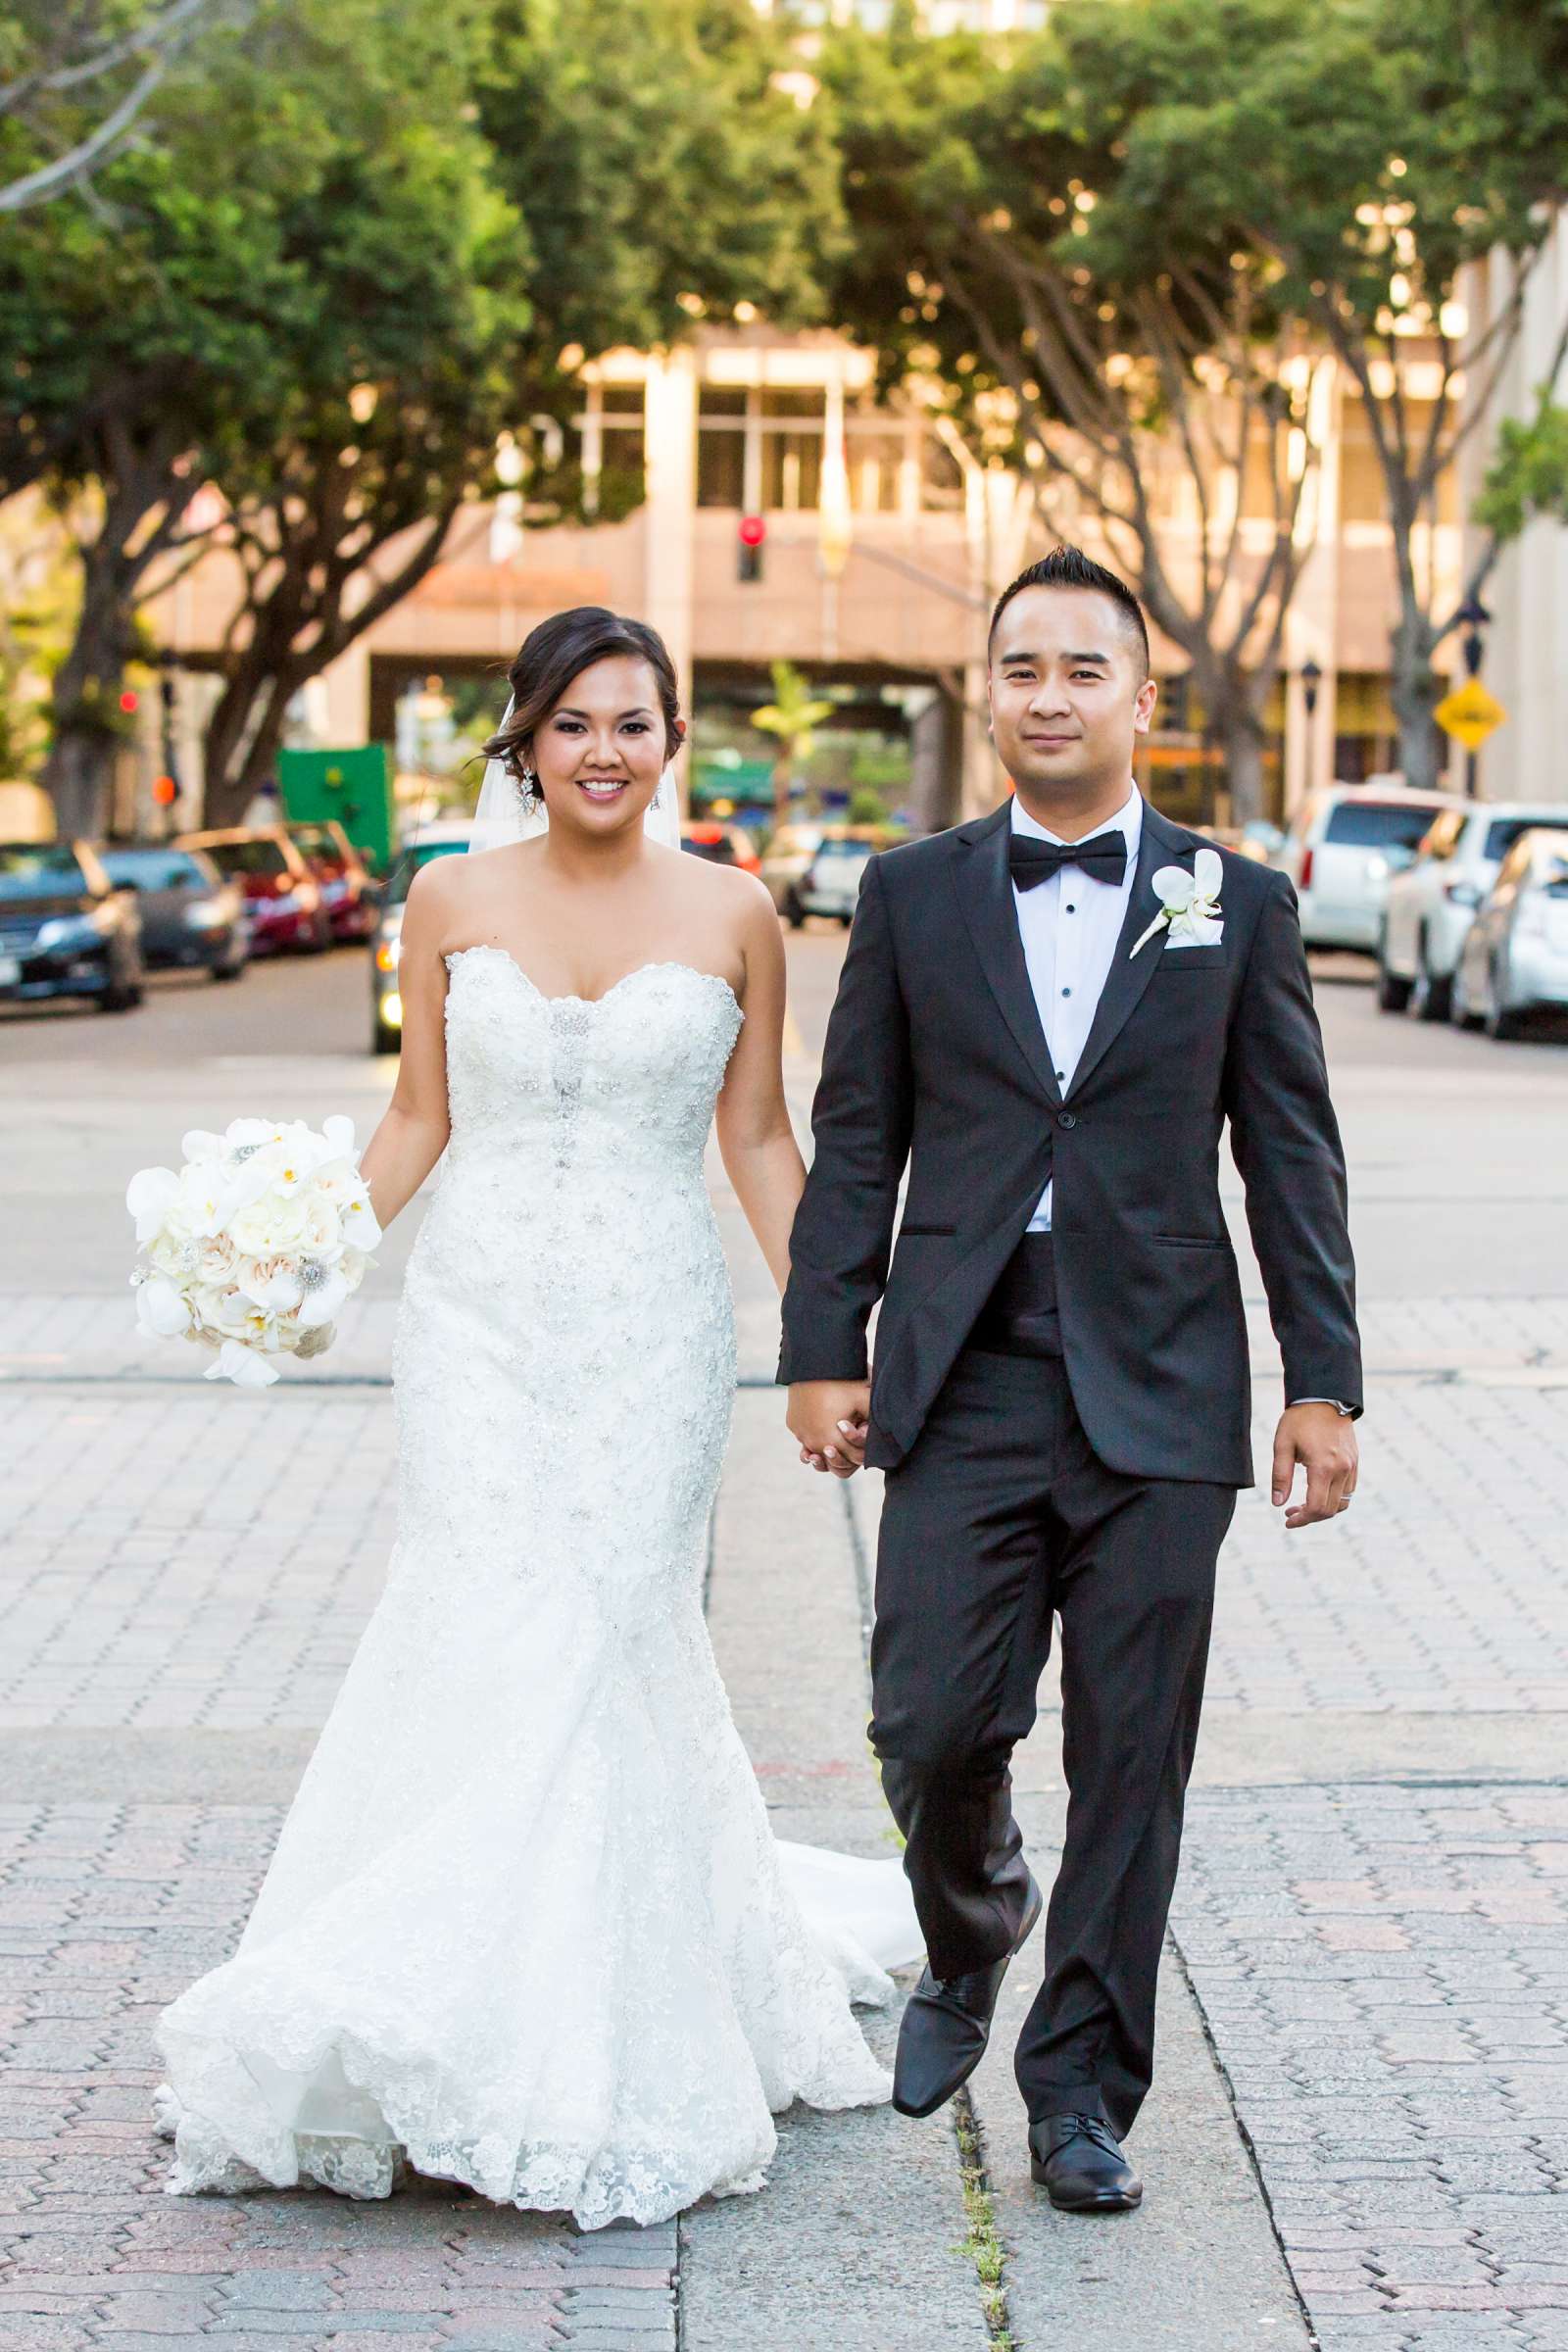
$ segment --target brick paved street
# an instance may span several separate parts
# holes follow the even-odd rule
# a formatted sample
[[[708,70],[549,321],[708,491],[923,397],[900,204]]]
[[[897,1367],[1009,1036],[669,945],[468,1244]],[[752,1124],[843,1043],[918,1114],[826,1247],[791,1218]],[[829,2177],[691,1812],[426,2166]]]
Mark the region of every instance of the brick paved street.
[[[206,1385],[199,1360],[131,1334],[123,1179],[142,1160],[175,1155],[182,1127],[258,1105],[375,1117],[386,1071],[354,1053],[363,972],[336,956],[310,983],[331,993],[316,1027],[298,967],[259,972],[218,1001],[156,991],[112,1061],[102,1032],[59,1026],[70,1049],[46,1065],[32,1025],[0,1069],[17,1198],[0,1308],[0,2344],[35,2349],[196,2343],[388,2346],[675,2345],[677,2267],[683,2352],[947,2352],[1001,2344],[1047,2352],[1084,2328],[1132,2352],[1225,2352],[1260,2341],[1348,2352],[1568,2352],[1568,1576],[1562,1528],[1568,1478],[1568,1054],[1552,1044],[1506,1047],[1378,1019],[1365,988],[1333,981],[1320,992],[1353,1173],[1371,1387],[1360,1495],[1337,1527],[1288,1540],[1258,1495],[1245,1496],[1225,1557],[1205,1720],[1163,2001],[1161,2075],[1136,2142],[1150,2193],[1137,2219],[1085,2233],[1032,2196],[1004,2049],[987,2061],[974,2095],[1003,2298],[990,2303],[950,2118],[790,2117],[766,2193],[701,2208],[670,2229],[590,2236],[424,2181],[376,2206],[312,2193],[171,2201],[147,2113],[156,2009],[231,1945],[301,1767],[381,1580],[392,1535],[388,1338],[410,1214],[328,1357],[261,1397]],[[714,1169],[740,1303],[745,1393],[716,1527],[711,1622],[742,1728],[784,1834],[885,1852],[888,1829],[864,1752],[860,1635],[877,1481],[841,1491],[798,1473],[779,1439],[766,1283]],[[1016,1777],[1032,1844],[1049,1869],[1062,1799],[1051,1692]],[[814,1048],[841,942],[811,933],[790,944],[802,1028]],[[1257,1300],[1259,1432],[1277,1397]],[[799,1116],[810,1097],[808,1054],[790,1072]]]

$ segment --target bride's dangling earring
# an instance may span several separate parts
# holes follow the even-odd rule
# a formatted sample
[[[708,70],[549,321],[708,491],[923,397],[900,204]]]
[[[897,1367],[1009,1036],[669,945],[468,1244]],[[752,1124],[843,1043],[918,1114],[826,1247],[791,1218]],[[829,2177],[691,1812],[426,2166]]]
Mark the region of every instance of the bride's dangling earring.
[[[535,772],[525,766],[517,780],[523,809],[526,814],[531,815],[537,811],[542,797]]]
[[[663,782],[662,777],[660,781],[650,804],[650,808],[655,810],[661,809],[663,805]]]

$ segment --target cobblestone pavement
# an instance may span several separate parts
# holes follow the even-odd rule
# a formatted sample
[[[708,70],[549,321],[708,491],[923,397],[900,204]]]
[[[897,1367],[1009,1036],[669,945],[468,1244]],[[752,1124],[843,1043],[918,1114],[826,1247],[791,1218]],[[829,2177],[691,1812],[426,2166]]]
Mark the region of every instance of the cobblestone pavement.
[[[1324,2352],[1561,2352],[1568,2334],[1568,1787],[1431,1788],[1326,1784],[1289,1788],[1201,1792],[1194,1801],[1175,1930],[1267,2186],[1277,2227]]]
[[[534,2352],[541,2346],[672,2346],[675,2225],[579,2234],[558,2218],[505,2212],[454,2187],[415,2180],[385,2205],[355,2204],[322,2191],[172,2201],[160,2193],[168,2151],[149,2134],[150,2027],[160,2007],[229,1951],[280,1825],[280,1807],[100,1804],[0,1806],[5,1889],[0,1980],[6,2077],[0,2103],[0,2342],[35,2352],[145,2352],[152,2338],[189,2343],[217,2339],[247,2352],[281,2339],[377,2352]]]
[[[1030,2194],[1005,2053],[977,2085],[1017,2352],[1046,2352],[1084,2328],[1130,2352],[1222,2352],[1313,2336],[1324,2352],[1568,2352],[1568,1611],[1561,1500],[1568,1488],[1568,1279],[1561,1262],[1568,1062],[1378,1021],[1360,991],[1323,994],[1351,1163],[1371,1384],[1357,1504],[1336,1527],[1287,1539],[1260,1495],[1244,1496],[1224,1561],[1209,1690],[1164,1993],[1161,2075],[1138,2139],[1150,2195],[1137,2222],[1085,2235]],[[43,1086],[42,1143],[22,1168],[24,1245],[0,1298],[0,2348],[290,2341],[317,2346],[674,2346],[676,2231],[576,2233],[555,2219],[497,2212],[449,2185],[416,2182],[384,2206],[315,2194],[172,2201],[146,2114],[155,2010],[231,1945],[304,1759],[380,1585],[392,1537],[392,1425],[386,1369],[404,1220],[329,1357],[259,1398],[204,1384],[200,1358],[137,1339],[123,1283],[119,1192],[130,1165],[173,1151],[182,1126],[275,1099],[317,1117],[349,1098],[366,1133],[385,1078],[330,1042],[326,1051],[123,1069],[88,1058],[0,1078],[24,1144],[24,1090]],[[988,2344],[947,2122],[909,2128],[886,2113],[791,2125],[766,2197],[699,2208],[683,2225],[684,2324],[693,2352],[948,2352]],[[874,1847],[881,1826],[860,1740],[852,1585],[825,1610],[807,1593],[837,1490],[773,1486],[771,1440],[760,1433],[721,1500],[714,1632],[764,1788],[789,1834]],[[714,1193],[736,1264],[745,1378],[768,1382],[777,1323],[718,1174]],[[1061,1818],[1058,1727],[1049,1709],[1018,1770],[1021,1804],[1047,1867]],[[1257,1299],[1259,1441],[1279,1392]],[[876,1481],[849,1490],[863,1546],[874,1541]],[[83,1268],[79,1296],[40,1286],[42,1267]],[[790,1073],[798,1118],[810,1091],[806,1057]]]

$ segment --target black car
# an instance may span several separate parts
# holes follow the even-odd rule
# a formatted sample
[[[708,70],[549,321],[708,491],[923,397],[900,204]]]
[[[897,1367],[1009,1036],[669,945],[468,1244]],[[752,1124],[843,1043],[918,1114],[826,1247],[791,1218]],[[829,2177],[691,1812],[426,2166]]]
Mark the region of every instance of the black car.
[[[117,890],[97,854],[87,842],[47,844],[0,843],[0,1003],[70,997],[91,998],[103,1010],[122,1011],[141,1003],[143,972],[136,903],[132,895]]]
[[[167,843],[110,842],[98,853],[113,885],[135,893],[140,915],[142,956],[147,967],[207,968],[216,981],[239,978],[248,960],[248,933],[242,893],[223,877],[207,854]]]

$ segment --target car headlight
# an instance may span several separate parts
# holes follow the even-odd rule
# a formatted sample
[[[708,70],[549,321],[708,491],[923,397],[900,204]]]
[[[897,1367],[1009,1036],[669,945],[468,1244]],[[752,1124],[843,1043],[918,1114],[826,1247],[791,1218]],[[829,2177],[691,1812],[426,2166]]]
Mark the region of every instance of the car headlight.
[[[188,903],[183,909],[183,919],[189,926],[204,929],[220,927],[230,919],[228,909],[221,901],[213,899]]]
[[[91,913],[50,918],[40,925],[35,944],[40,952],[73,951],[96,946],[113,925],[106,911],[94,909]]]

